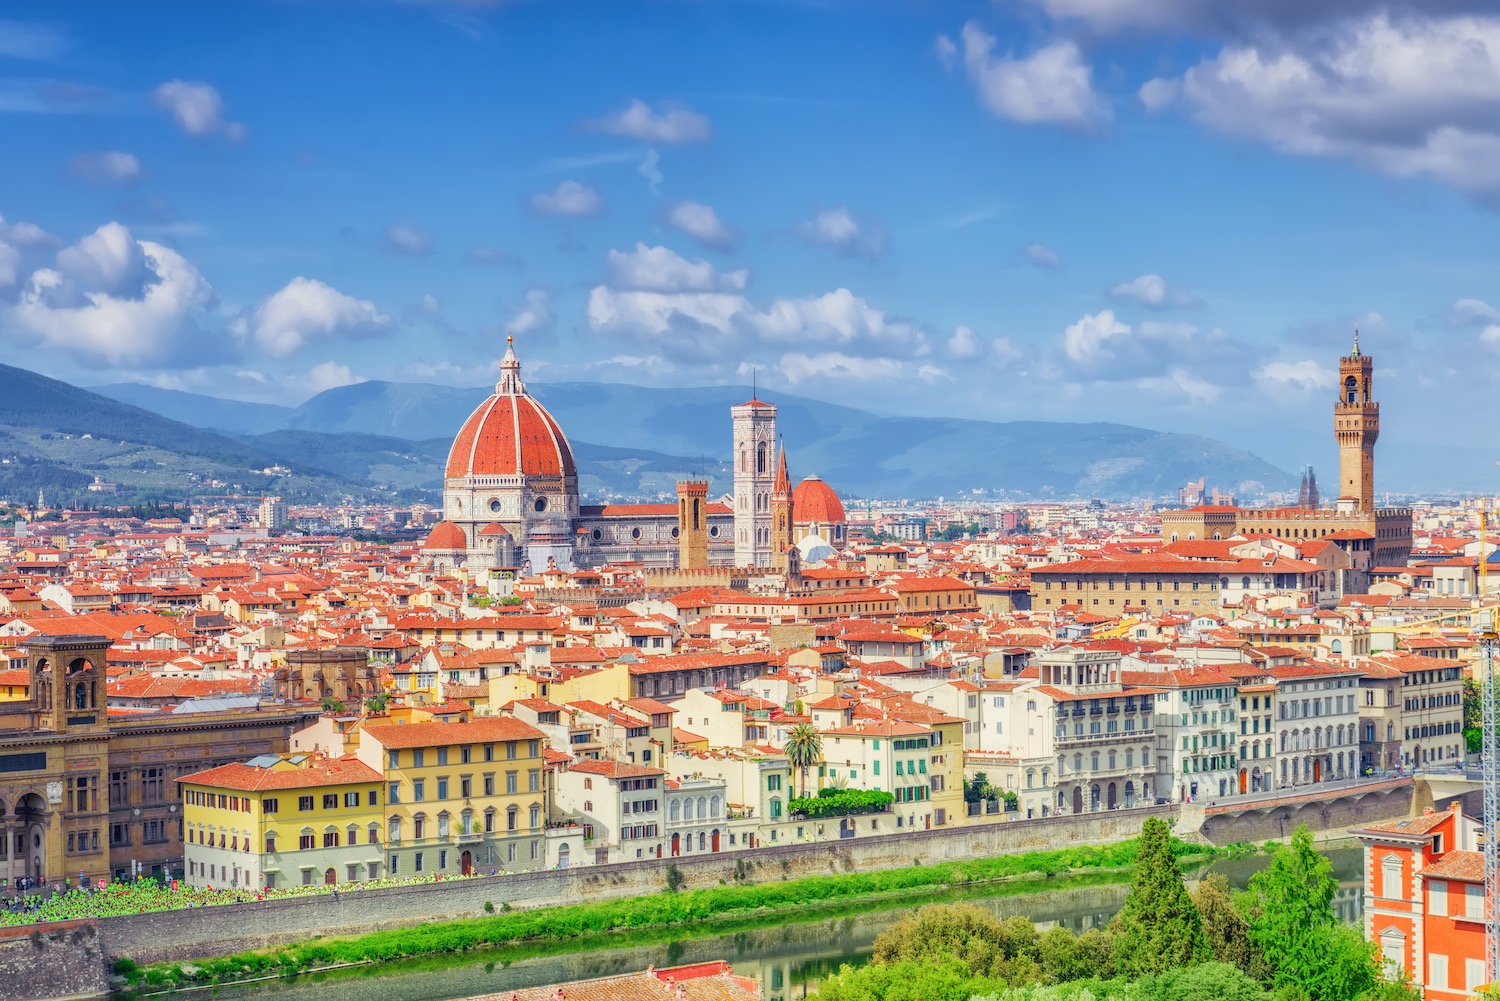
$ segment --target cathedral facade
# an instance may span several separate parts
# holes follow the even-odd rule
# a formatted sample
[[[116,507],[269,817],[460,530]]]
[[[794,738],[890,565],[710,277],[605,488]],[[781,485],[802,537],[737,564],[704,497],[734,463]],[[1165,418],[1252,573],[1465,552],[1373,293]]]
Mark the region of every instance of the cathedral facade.
[[[827,524],[828,541],[844,542],[843,509],[830,487],[813,477],[792,491],[785,470],[785,454],[777,455],[776,406],[756,399],[731,408],[734,486],[730,504],[707,498],[707,483],[692,481],[679,484],[677,503],[584,505],[580,501],[577,466],[564,430],[542,404],[527,392],[513,344],[509,340],[494,393],[477,407],[458,431],[445,466],[443,520],[431,530],[423,546],[438,565],[537,573],[552,568],[567,571],[633,561],[652,568],[703,565],[774,568],[785,566],[781,557],[795,542],[795,495],[807,486],[822,520],[837,512],[838,522]]]

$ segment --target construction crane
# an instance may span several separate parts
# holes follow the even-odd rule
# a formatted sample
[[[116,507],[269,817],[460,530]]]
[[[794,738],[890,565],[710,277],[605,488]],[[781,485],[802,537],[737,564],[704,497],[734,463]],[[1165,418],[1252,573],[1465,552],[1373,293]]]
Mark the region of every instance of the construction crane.
[[[1500,716],[1497,712],[1497,689],[1495,668],[1497,636],[1495,614],[1487,610],[1479,618],[1479,635],[1483,675],[1481,690],[1482,762],[1483,815],[1482,820],[1482,850],[1486,903],[1485,910],[1485,950],[1487,983],[1495,983],[1500,977],[1500,916],[1496,905],[1500,898],[1500,814],[1500,741],[1497,737]],[[1486,501],[1480,500],[1480,593],[1487,596],[1487,569],[1489,560],[1483,544],[1486,534]]]

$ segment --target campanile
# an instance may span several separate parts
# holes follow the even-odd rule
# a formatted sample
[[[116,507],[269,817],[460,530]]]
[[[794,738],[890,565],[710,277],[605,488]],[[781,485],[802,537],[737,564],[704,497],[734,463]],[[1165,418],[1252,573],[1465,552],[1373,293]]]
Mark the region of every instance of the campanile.
[[[1372,358],[1361,353],[1357,330],[1351,352],[1339,360],[1339,396],[1335,406],[1335,432],[1340,451],[1339,500],[1351,503],[1357,511],[1370,511],[1374,509],[1374,447],[1379,434],[1380,419],[1379,404],[1371,398]]]

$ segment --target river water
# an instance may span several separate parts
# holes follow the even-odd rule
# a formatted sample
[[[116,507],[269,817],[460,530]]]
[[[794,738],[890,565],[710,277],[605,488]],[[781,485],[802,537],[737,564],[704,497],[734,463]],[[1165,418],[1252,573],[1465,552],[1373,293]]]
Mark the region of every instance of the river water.
[[[846,963],[857,965],[867,962],[878,934],[914,910],[913,906],[869,911],[843,917],[699,937],[687,933],[647,945],[595,949],[540,957],[515,949],[500,949],[440,960],[363,967],[344,973],[322,974],[216,991],[217,997],[287,1001],[339,1001],[355,995],[366,1001],[443,1001],[560,982],[720,959],[730,961],[736,972],[761,979],[767,1001],[792,1001],[808,996],[822,979]],[[1043,930],[1057,924],[1075,931],[1104,926],[1122,905],[1129,884],[1116,884],[1004,896],[965,895],[965,899],[1001,917],[1020,915],[1031,918]],[[1328,852],[1341,886],[1334,905],[1341,919],[1351,923],[1361,919],[1362,881],[1360,850],[1340,847]],[[1252,874],[1268,862],[1265,854],[1217,862],[1207,871],[1222,872],[1235,888],[1243,888]]]

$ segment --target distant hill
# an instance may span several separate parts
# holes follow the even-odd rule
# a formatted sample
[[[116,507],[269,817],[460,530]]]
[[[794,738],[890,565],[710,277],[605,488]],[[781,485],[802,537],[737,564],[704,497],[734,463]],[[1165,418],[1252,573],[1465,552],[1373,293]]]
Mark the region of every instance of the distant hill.
[[[126,482],[156,484],[213,479],[265,487],[247,471],[277,464],[294,469],[300,490],[338,492],[379,490],[382,496],[430,494],[441,487],[442,467],[452,436],[490,390],[373,381],[324,391],[295,409],[264,407],[141,387],[104,387],[193,420],[249,428],[234,440],[21,370],[0,367],[0,435],[12,424],[31,429],[15,454],[56,464],[51,473],[93,473]],[[946,418],[889,417],[789,394],[761,391],[761,397],[777,404],[795,479],[817,472],[845,497],[922,498],[967,496],[976,491],[1015,497],[1160,497],[1201,476],[1214,484],[1286,489],[1293,477],[1250,453],[1204,436],[1155,431],[1114,423],[1000,422]],[[671,496],[675,480],[706,471],[716,493],[729,489],[730,407],[750,397],[748,386],[663,389],[618,384],[556,383],[529,387],[558,419],[574,446],[583,492],[592,499]],[[146,455],[120,444],[103,456],[97,443],[43,446],[42,432],[92,433],[159,450]],[[284,481],[279,492],[296,495]]]
[[[53,489],[52,500],[64,500],[57,490],[77,492],[95,476],[120,485],[126,494],[182,497],[189,493],[276,492],[292,497],[340,494],[363,488],[326,473],[316,462],[296,463],[287,474],[267,474],[262,470],[288,464],[279,457],[244,442],[180,422],[23,369],[0,364],[0,495],[17,499],[34,500],[38,487]]]
[[[1112,423],[996,422],[950,418],[888,417],[794,395],[764,391],[758,395],[779,406],[779,428],[786,440],[795,478],[816,472],[848,496],[915,497],[955,496],[976,489],[1009,491],[1026,496],[1161,496],[1202,475],[1215,484],[1235,486],[1248,481],[1279,490],[1293,485],[1292,476],[1246,451],[1203,436],[1155,431]],[[730,406],[750,398],[750,387],[663,389],[620,384],[534,383],[528,388],[549,408],[572,440],[631,451],[722,460],[729,452]],[[423,384],[369,382],[325,391],[298,407],[286,421],[291,428],[355,432],[419,439],[450,439],[490,389],[484,387],[466,390]]]
[[[220,399],[215,397],[133,383],[118,383],[89,388],[94,392],[111,399],[145,409],[185,424],[235,435],[251,434],[284,427],[294,408],[277,405]]]

